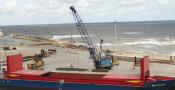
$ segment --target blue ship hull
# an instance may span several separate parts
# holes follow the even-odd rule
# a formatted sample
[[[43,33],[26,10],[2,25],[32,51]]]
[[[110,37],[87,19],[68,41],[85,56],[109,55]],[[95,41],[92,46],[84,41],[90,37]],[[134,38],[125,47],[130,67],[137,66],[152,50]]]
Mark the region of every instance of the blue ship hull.
[[[10,87],[11,86],[22,87],[37,88],[49,90],[175,90],[174,85],[175,85],[175,81],[174,80],[170,81],[161,81],[153,83],[145,84],[145,86],[143,87],[136,87],[122,86],[118,86],[102,85],[89,84],[73,83],[62,83],[58,81],[59,82],[53,82],[37,81],[20,80],[11,80],[1,79],[0,82],[0,86],[6,86]]]

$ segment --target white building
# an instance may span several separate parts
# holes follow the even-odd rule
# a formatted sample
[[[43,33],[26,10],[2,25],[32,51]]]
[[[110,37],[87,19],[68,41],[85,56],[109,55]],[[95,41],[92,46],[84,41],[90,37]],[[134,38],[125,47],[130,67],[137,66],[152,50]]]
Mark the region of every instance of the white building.
[[[4,35],[2,32],[1,28],[0,31],[0,37]]]

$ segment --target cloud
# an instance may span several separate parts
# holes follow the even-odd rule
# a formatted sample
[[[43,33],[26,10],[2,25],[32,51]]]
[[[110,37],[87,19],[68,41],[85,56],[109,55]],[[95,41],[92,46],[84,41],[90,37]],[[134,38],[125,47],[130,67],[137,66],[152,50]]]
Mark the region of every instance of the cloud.
[[[0,14],[3,15],[1,14],[5,15],[3,14],[10,14],[8,13],[12,14],[15,10],[16,6],[16,0],[6,0],[8,1],[2,0],[3,2],[0,3]]]
[[[69,7],[72,5],[74,5],[76,8],[84,13],[86,12],[89,13],[98,8],[96,8],[97,5],[98,7],[97,2],[101,2],[101,0],[30,0],[30,2],[29,2],[24,5],[22,5],[23,7],[21,10],[23,14],[21,15],[28,15],[30,16],[42,14],[42,15],[46,14],[50,15],[67,14],[70,12]],[[94,8],[96,9],[93,9]]]
[[[175,1],[173,0],[0,0],[0,16],[8,17],[13,16],[14,18],[14,13],[16,17],[24,17],[24,19],[30,17],[37,17],[45,19],[49,18],[48,22],[50,18],[56,18],[64,21],[61,22],[69,22],[71,17],[72,20],[72,18],[71,13],[69,9],[69,6],[74,5],[77,10],[81,16],[84,20],[89,22],[108,21],[112,21],[115,19],[119,19],[119,21],[129,21],[138,20],[157,19],[164,19],[169,18],[160,14],[166,13],[170,17],[175,19],[175,13],[171,11],[175,10]],[[169,14],[171,13],[172,15]]]
[[[91,5],[93,3],[91,3],[87,0],[80,0],[76,2],[77,5],[83,7],[87,7]]]
[[[24,5],[21,5],[21,8],[17,8],[20,10],[16,10],[19,12],[15,12],[18,14],[24,16],[22,15],[31,16],[37,16],[42,15],[40,16],[47,15],[45,16],[56,15],[61,15],[65,16],[65,15],[69,14],[70,10],[67,8],[71,5],[74,5],[79,11],[83,15],[87,15],[91,14],[103,16],[107,16],[111,14],[125,15],[129,14],[133,12],[141,12],[145,10],[143,9],[149,8],[145,6],[146,2],[146,0],[129,0],[131,1],[125,0],[112,0],[108,1],[100,0],[24,0],[27,2],[25,3],[24,1]],[[16,0],[10,0],[11,1],[6,3],[9,5],[5,6],[11,9],[10,10],[16,6],[16,2],[13,2]]]
[[[170,3],[170,1],[168,0],[158,0],[157,3],[158,1],[158,5],[163,6],[169,5]]]
[[[119,0],[119,5],[122,7],[135,7],[145,4],[146,1],[144,0],[129,0],[131,1],[125,0]]]
[[[10,9],[14,9],[16,6],[16,0],[10,0],[12,1],[7,1],[6,6],[6,8]]]

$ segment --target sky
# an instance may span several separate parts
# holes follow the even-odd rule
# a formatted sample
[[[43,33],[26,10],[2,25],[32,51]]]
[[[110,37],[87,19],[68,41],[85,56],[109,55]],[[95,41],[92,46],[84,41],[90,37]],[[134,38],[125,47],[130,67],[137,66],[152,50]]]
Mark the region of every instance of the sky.
[[[163,20],[175,20],[175,0],[0,0],[0,26],[3,25],[16,25],[37,24],[49,24],[70,23],[74,23],[72,14],[69,8],[71,6],[75,6],[75,7],[79,14],[82,18],[84,22],[107,22],[120,21],[118,22],[127,21],[142,21]]]

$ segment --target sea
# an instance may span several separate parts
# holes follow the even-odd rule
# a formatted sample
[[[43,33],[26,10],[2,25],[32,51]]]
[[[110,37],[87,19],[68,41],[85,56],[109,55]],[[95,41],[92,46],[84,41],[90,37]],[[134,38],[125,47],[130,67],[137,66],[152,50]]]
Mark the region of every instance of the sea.
[[[137,52],[147,52],[163,54],[171,55],[175,56],[175,20],[171,20],[169,21],[147,21],[127,22],[113,22],[93,23],[85,23],[85,25],[90,37],[92,40],[94,44],[99,45],[100,41],[100,39],[103,39],[104,43],[103,42],[103,47],[111,50],[128,51]],[[49,38],[56,40],[73,41],[78,44],[84,44],[84,43],[81,38],[81,36],[77,29],[75,24],[74,23],[71,23],[67,24],[51,24],[31,25],[18,25],[4,26],[0,26],[0,28],[6,37],[10,34],[22,34],[33,35],[42,37]],[[7,37],[3,38],[0,38],[0,44],[10,45],[15,43],[19,43],[19,40],[11,39]],[[4,87],[1,89],[1,86],[0,89],[1,90],[21,90],[19,88],[15,89],[16,88],[10,89],[5,89]],[[26,90],[30,90],[31,89],[24,89]]]
[[[93,42],[97,45],[99,45],[101,38],[104,41],[103,46],[105,48],[114,50],[114,47],[116,50],[123,51],[144,52],[160,53],[161,54],[175,55],[175,20],[170,20],[172,21],[147,21],[127,22],[115,22],[95,23],[85,23],[86,28]],[[69,23],[71,24],[53,24],[33,25],[24,25],[4,26],[0,26],[0,27],[5,35],[14,34],[21,34],[34,35],[49,38],[51,38],[55,40],[61,40],[70,41],[72,40],[79,44],[83,44],[80,33],[78,31],[75,24],[73,23]],[[5,38],[5,40],[1,38],[0,39],[1,44],[9,44],[13,42],[19,42],[18,40],[14,40]]]

